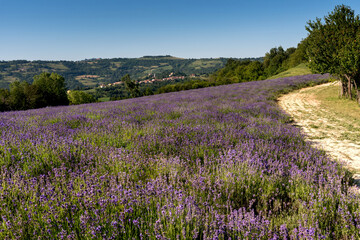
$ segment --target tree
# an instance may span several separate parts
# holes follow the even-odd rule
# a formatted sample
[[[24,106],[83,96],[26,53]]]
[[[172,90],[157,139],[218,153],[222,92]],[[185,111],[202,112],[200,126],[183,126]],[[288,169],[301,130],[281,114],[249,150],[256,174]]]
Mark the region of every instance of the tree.
[[[82,91],[78,91],[76,90],[74,91],[69,91],[68,93],[69,103],[73,105],[88,103],[92,103],[97,101],[96,100],[94,96],[88,93]]]
[[[22,82],[23,86],[23,91],[26,99],[26,103],[25,108],[27,109],[31,109],[36,108],[39,106],[40,98],[37,86],[32,84],[28,84],[27,82]]]
[[[38,107],[55,106],[60,105],[68,105],[69,103],[67,96],[65,85],[65,79],[60,75],[56,73],[46,73],[44,72],[39,75],[35,76],[34,79],[33,85],[37,87],[40,100]]]
[[[24,92],[24,88],[27,83],[26,82],[22,82],[16,81],[10,84],[10,106],[12,110],[23,110],[27,109],[27,105],[26,96]]]
[[[38,91],[37,87],[28,83],[24,81],[25,82],[14,81],[16,82],[11,83],[10,87],[10,91],[8,93],[8,104],[11,110],[23,110],[30,109],[38,107],[39,102],[39,98]],[[5,90],[1,91],[5,94],[7,94]]]
[[[265,54],[264,61],[264,70],[267,76],[271,76],[276,74],[282,71],[283,70],[281,67],[283,63],[288,57],[288,54],[281,46],[277,48],[271,48],[269,52]]]
[[[258,61],[254,61],[247,65],[247,66],[244,73],[246,80],[251,80],[251,81],[255,80],[259,80],[260,79],[265,77],[263,77],[264,73],[263,64],[262,64]]]
[[[286,60],[285,64],[285,68],[288,69],[296,66],[302,63],[304,63],[308,62],[308,60],[306,54],[306,46],[304,43],[304,41],[301,41],[294,52],[290,54],[289,58]]]
[[[137,97],[141,96],[141,94],[139,88],[139,84],[131,79],[129,74],[126,74],[126,75],[122,77],[121,81],[124,82],[126,88],[129,93],[130,93],[131,97]]]
[[[354,12],[350,7],[343,5],[339,5],[328,15],[324,17],[324,23],[319,17],[314,21],[309,21],[306,27],[309,34],[305,41],[308,56],[310,61],[309,66],[314,72],[325,73],[329,73],[336,76],[340,79],[342,84],[341,90],[341,95],[350,98],[352,97],[352,87],[355,86],[359,103],[359,89],[358,89],[360,77],[360,63],[359,59],[360,49],[360,40],[359,36],[360,32],[360,23],[359,16],[355,16]]]
[[[360,94],[359,90],[360,84],[360,36],[357,35],[354,41],[350,41],[343,47],[342,47],[338,53],[339,62],[340,66],[339,67],[339,71],[343,76],[343,86],[346,86],[347,93],[346,95],[351,99],[352,89],[353,85],[356,92],[356,98],[359,105],[360,103]]]
[[[8,89],[0,89],[0,111],[6,111],[10,110],[10,93]]]
[[[154,95],[154,92],[148,87],[147,87],[144,92],[143,95],[146,96]]]

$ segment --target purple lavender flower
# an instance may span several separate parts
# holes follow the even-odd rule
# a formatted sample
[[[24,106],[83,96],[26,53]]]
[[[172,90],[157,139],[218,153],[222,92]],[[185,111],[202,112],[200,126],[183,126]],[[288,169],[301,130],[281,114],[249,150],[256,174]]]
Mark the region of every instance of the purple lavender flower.
[[[360,218],[359,207],[359,197],[349,191],[351,175],[339,164],[304,140],[304,135],[301,130],[289,124],[289,117],[280,110],[273,99],[280,93],[313,82],[318,83],[329,77],[328,75],[308,75],[287,78],[228,85],[111,102],[0,113],[0,238],[23,238],[64,239],[68,238],[101,239],[192,239],[344,239],[359,238]]]

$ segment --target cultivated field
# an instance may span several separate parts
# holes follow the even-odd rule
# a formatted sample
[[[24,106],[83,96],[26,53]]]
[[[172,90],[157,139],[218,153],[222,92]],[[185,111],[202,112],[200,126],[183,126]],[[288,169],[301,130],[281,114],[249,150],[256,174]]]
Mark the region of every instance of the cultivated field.
[[[290,117],[281,110],[275,101],[277,94],[314,82],[319,83],[329,76],[309,75],[303,76],[244,83],[165,94],[113,102],[14,112],[0,113],[0,239],[47,239],[247,239],[359,239],[360,218],[359,197],[352,190],[349,172],[338,163],[305,141],[300,129],[290,125]]]

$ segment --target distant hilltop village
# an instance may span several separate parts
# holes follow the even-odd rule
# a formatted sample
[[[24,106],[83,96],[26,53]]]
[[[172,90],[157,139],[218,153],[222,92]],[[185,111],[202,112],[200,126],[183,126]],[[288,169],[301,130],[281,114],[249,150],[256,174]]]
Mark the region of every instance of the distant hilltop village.
[[[148,75],[153,77],[152,78],[144,80],[137,82],[140,84],[151,84],[155,82],[167,81],[176,80],[181,80],[185,79],[185,76],[174,76],[174,75],[173,71],[172,74],[171,72],[167,78],[156,79],[156,74],[150,74]],[[117,82],[106,84],[102,84],[98,87],[103,88],[104,88],[117,85],[123,84],[123,82],[119,81]],[[191,73],[190,78],[192,78],[196,77],[196,75]]]

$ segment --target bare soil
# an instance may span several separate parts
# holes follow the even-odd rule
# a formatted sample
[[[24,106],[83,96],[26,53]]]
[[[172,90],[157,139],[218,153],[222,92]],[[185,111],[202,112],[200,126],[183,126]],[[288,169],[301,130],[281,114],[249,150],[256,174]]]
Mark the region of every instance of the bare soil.
[[[339,161],[344,161],[347,167],[354,172],[354,178],[360,185],[360,143],[359,138],[349,136],[359,136],[358,126],[354,126],[354,120],[343,116],[337,111],[333,111],[330,106],[324,107],[318,95],[320,92],[339,83],[335,82],[302,89],[282,96],[278,99],[280,107],[293,118],[295,124],[301,127],[306,135],[307,140],[311,141],[316,147],[324,150],[333,158]]]

